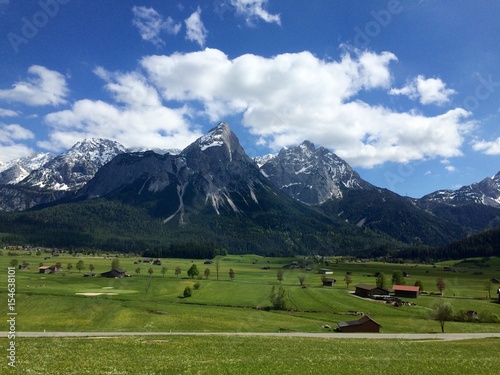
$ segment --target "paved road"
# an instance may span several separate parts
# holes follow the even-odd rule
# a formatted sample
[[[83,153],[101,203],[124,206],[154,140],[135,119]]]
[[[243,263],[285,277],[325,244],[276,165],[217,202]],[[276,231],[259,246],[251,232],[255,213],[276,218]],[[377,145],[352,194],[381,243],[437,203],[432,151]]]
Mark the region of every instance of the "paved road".
[[[475,339],[495,337],[500,339],[500,333],[454,333],[442,334],[438,333],[434,334],[399,334],[377,333],[317,333],[295,332],[278,333],[254,332],[16,332],[16,337],[105,337],[128,336],[167,336],[171,335],[180,336],[210,336],[219,335],[242,336],[292,337],[304,337],[319,338],[342,339],[389,339],[412,340],[428,340],[435,339],[449,341]],[[0,337],[7,337],[7,332],[1,332]]]

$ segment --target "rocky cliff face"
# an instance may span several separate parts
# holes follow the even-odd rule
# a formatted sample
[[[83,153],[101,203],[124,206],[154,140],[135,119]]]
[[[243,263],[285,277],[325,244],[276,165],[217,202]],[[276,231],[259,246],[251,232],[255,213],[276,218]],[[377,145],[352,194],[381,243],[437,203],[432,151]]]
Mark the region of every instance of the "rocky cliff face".
[[[226,123],[221,123],[177,155],[166,154],[160,155],[153,152],[122,154],[100,169],[94,178],[82,189],[78,192],[77,197],[90,198],[121,195],[126,194],[125,199],[136,199],[141,195],[145,200],[149,196],[169,196],[169,204],[164,204],[163,219],[167,222],[177,216],[181,224],[186,222],[187,212],[204,207],[212,207],[218,215],[223,211],[242,213],[249,205],[258,203],[255,185],[268,185],[267,180],[260,174],[256,165],[246,154],[240,145],[238,140]]]

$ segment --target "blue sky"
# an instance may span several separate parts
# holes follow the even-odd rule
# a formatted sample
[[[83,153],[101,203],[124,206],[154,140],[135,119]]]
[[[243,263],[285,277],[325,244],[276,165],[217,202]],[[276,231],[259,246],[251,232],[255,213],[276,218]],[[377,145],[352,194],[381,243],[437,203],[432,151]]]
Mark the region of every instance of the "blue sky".
[[[431,0],[336,1],[330,0],[220,0],[198,1],[0,0],[0,161],[4,162],[40,151],[61,152],[86,137],[111,138],[129,147],[182,148],[221,121],[228,122],[250,156],[262,155],[307,139],[330,149],[350,163],[368,182],[416,198],[438,189],[457,188],[500,172],[500,5],[499,1]]]

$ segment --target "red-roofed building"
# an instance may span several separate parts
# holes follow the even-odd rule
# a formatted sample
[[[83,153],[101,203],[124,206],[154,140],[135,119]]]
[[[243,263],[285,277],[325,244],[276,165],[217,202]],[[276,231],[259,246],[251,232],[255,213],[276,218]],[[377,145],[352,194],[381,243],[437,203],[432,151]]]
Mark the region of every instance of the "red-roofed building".
[[[394,285],[393,285],[392,289],[394,290],[394,294],[396,297],[411,298],[417,298],[419,294],[419,290],[420,290],[419,286]]]

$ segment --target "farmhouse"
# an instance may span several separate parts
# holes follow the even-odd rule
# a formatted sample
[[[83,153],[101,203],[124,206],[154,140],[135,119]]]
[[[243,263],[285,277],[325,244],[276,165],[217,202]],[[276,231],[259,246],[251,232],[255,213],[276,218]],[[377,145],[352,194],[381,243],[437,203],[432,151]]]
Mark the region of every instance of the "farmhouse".
[[[368,316],[364,315],[361,319],[354,321],[339,322],[338,325],[340,331],[344,333],[347,332],[373,332],[377,333],[380,332],[381,325],[379,324]]]
[[[58,267],[55,265],[51,266],[41,266],[37,269],[39,269],[39,273],[45,274],[49,274],[57,272],[59,272],[63,269],[60,267]]]
[[[357,284],[355,287],[355,294],[358,296],[366,298],[374,298],[374,296],[381,295],[389,295],[389,291],[385,289],[377,287],[377,286],[365,284]]]
[[[411,298],[416,298],[418,297],[420,288],[417,286],[396,285],[395,285],[393,285],[392,289],[394,290],[394,294],[396,297]]]
[[[101,273],[101,277],[112,278],[121,278],[125,277],[125,273],[126,271],[122,269],[114,269],[107,272]]]

